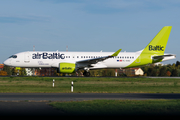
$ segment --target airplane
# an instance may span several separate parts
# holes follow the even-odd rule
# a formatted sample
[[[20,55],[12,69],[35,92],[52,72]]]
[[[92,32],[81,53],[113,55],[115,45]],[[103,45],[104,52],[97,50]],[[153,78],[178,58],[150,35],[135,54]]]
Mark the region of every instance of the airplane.
[[[173,59],[177,58],[175,54],[165,54],[164,51],[165,51],[168,40],[171,30],[172,26],[164,26],[159,32],[146,47],[142,50],[135,52],[119,52],[122,50],[120,49],[113,53],[111,52],[73,52],[51,51],[28,51],[15,54],[11,56],[6,60],[4,62],[5,65],[13,67],[38,68],[44,68],[42,67],[49,68],[47,67],[57,68],[58,73],[73,73],[78,71],[79,70],[84,70],[83,76],[90,76],[90,72],[88,71],[95,69],[113,68],[115,69],[128,68],[140,66],[164,61]]]

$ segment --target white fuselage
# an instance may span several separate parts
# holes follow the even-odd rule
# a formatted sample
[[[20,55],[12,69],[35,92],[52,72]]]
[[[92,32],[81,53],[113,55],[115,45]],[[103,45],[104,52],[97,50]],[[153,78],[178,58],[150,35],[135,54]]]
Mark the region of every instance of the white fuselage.
[[[38,51],[34,52],[23,52],[13,55],[18,57],[10,57],[3,63],[9,66],[16,67],[56,67],[58,68],[59,63],[65,62],[70,63],[75,63],[79,61],[97,58],[107,56],[113,54],[113,52],[59,52],[55,51],[50,52],[44,51]],[[107,59],[101,62],[99,62],[91,66],[90,69],[107,68],[122,68],[127,66],[130,64],[138,57],[140,53],[136,52],[122,52],[118,54],[118,56]],[[80,64],[79,66],[81,66]]]

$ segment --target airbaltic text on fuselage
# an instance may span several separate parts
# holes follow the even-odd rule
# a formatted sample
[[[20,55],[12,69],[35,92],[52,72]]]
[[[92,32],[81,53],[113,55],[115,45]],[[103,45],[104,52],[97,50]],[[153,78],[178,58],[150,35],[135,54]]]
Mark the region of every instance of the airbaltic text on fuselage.
[[[40,58],[45,59],[64,59],[65,58],[64,54],[56,53],[49,53],[43,52],[45,53],[36,53],[32,54],[32,59],[42,59]]]
[[[152,51],[164,51],[164,46],[159,45],[153,46],[154,45],[149,45],[149,50]]]

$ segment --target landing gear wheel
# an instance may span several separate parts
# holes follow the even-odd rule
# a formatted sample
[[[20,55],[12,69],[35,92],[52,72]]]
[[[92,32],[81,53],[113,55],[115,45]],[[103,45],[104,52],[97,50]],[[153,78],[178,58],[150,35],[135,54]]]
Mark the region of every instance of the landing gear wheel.
[[[90,72],[84,71],[83,74],[85,77],[89,77],[90,76]]]
[[[90,72],[87,72],[86,75],[88,77],[90,77]]]

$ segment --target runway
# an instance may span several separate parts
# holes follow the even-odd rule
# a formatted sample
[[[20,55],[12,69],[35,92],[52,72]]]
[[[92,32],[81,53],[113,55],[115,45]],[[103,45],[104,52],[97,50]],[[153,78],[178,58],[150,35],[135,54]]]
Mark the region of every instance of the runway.
[[[166,93],[162,94],[164,93],[0,93],[0,101],[4,101],[8,102],[15,101],[31,101],[36,102],[43,101],[41,102],[54,101],[79,101],[88,100],[101,99],[118,100],[141,100],[158,99],[180,99],[180,94]]]
[[[180,99],[180,94],[170,94],[164,93],[166,94],[154,93],[0,93],[0,116],[8,116],[12,117],[13,116],[42,116],[40,117],[51,116],[69,116],[69,115],[64,113],[63,111],[56,109],[49,105],[50,102],[57,101],[76,101],[93,100],[98,99],[117,100],[141,100],[160,99]]]

